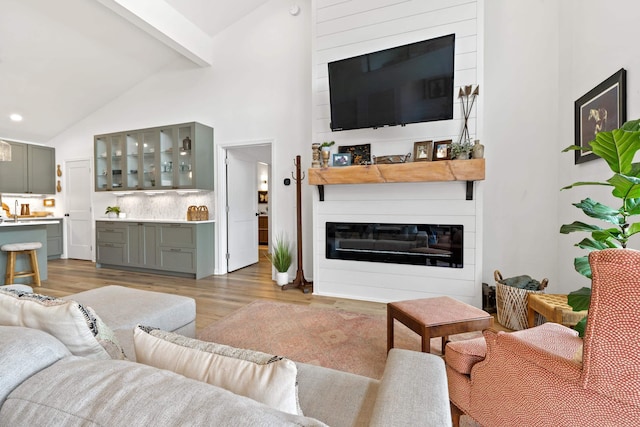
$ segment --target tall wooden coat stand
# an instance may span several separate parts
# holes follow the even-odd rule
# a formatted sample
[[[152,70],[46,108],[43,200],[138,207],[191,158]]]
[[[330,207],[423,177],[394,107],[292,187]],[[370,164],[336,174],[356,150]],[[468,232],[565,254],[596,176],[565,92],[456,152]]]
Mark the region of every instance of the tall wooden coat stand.
[[[301,184],[304,177],[301,177],[301,169],[300,162],[301,156],[297,155],[295,159],[296,173],[294,179],[296,183],[296,203],[297,225],[297,269],[296,276],[292,283],[282,286],[282,290],[297,288],[301,289],[305,293],[313,292],[313,282],[307,281],[304,277],[303,266],[302,243],[302,222],[301,199]]]

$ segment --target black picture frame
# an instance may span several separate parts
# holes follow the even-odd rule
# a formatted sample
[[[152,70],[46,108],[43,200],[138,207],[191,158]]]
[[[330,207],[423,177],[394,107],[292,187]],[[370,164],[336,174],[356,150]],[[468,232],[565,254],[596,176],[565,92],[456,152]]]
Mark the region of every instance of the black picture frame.
[[[258,191],[258,203],[268,203],[268,191]]]
[[[579,147],[590,148],[590,142],[595,139],[595,134],[602,131],[610,131],[621,127],[626,121],[626,70],[622,68],[580,98],[575,103],[575,145]],[[575,164],[583,163],[599,157],[589,150],[575,150]]]

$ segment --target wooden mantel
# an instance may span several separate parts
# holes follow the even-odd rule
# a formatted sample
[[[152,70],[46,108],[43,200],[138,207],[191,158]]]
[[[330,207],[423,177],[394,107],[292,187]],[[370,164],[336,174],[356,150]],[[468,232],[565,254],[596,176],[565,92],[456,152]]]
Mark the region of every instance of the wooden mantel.
[[[485,179],[485,159],[472,159],[468,160],[450,160],[426,162],[417,162],[390,164],[364,165],[348,166],[344,167],[312,168],[308,169],[309,185],[317,185],[320,192],[320,200],[324,200],[324,185],[351,184],[386,183],[431,182],[456,181],[467,181],[467,200],[472,200],[473,182]]]

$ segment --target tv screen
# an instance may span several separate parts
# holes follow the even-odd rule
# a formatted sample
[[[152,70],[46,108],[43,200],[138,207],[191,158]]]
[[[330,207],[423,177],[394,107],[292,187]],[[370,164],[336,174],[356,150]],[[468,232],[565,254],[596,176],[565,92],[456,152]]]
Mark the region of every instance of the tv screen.
[[[449,119],[453,119],[453,92],[455,33],[440,37],[328,63],[329,86],[330,90],[331,126],[332,131],[388,126]]]

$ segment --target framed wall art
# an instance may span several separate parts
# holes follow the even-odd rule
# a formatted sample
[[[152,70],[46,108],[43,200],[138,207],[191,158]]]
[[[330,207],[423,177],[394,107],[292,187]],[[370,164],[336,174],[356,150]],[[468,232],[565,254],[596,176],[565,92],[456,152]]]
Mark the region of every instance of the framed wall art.
[[[443,141],[437,141],[433,143],[433,160],[450,160],[451,156],[451,152],[450,147],[452,140],[445,140]]]
[[[353,165],[366,165],[371,164],[371,144],[360,144],[362,145],[344,146],[338,146],[338,153],[351,153],[351,160]]]
[[[590,149],[590,142],[594,140],[597,133],[603,131],[609,131],[619,128],[626,120],[626,69],[621,69],[581,97],[575,102],[575,145],[584,149],[575,151],[575,165],[598,158]]]
[[[413,155],[414,161],[418,162],[419,161],[431,161],[433,157],[433,141],[422,141],[414,143]]]
[[[352,157],[351,153],[334,153],[332,156],[332,165],[338,167],[343,166],[347,166],[351,165],[352,161]]]
[[[258,203],[268,203],[268,191],[258,191]]]

